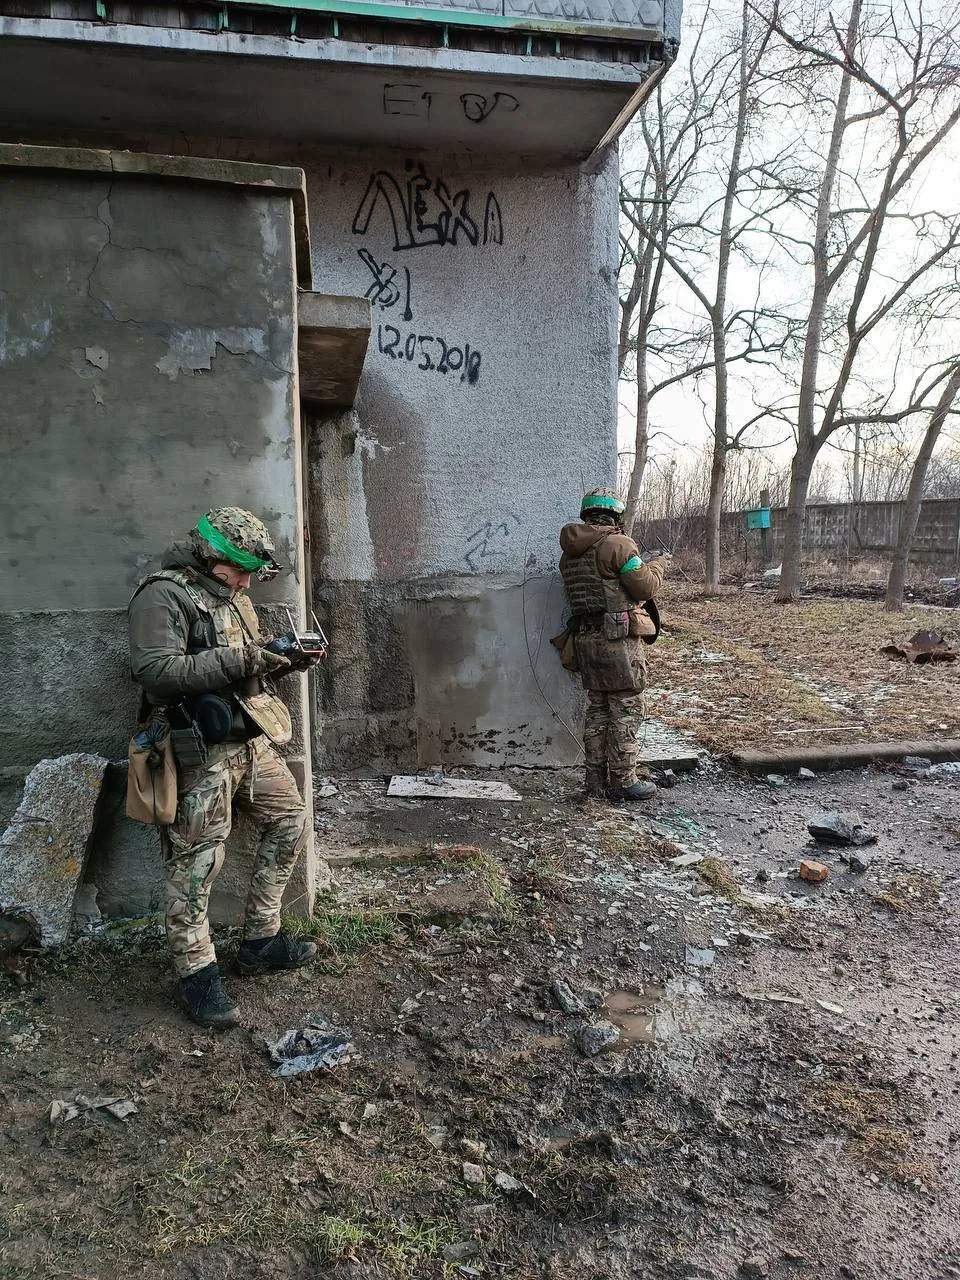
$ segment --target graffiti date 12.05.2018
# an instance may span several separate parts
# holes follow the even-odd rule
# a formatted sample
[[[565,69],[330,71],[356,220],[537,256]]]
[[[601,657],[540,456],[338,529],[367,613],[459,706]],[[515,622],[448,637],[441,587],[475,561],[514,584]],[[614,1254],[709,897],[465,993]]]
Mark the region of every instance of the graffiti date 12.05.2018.
[[[420,370],[459,375],[461,381],[475,386],[480,378],[481,354],[466,344],[462,347],[449,345],[446,340],[440,337],[411,333],[404,335],[392,324],[378,324],[377,334],[379,351],[390,358],[407,361]]]

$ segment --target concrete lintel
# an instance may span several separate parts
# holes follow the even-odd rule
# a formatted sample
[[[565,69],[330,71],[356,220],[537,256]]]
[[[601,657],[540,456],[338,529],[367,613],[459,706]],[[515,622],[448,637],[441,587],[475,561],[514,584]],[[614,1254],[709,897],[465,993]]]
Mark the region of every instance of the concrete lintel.
[[[30,145],[0,142],[0,168],[26,168],[154,178],[245,187],[269,194],[274,193],[291,199],[293,205],[295,245],[298,281],[301,287],[309,289],[312,283],[309,225],[307,216],[305,175],[301,168],[286,166],[277,166],[180,155],[151,154],[117,150]]]
[[[371,332],[371,305],[367,298],[300,292],[298,304],[298,351],[301,399],[309,405],[334,410],[350,409],[355,400]]]
[[[226,31],[210,32],[118,23],[105,24],[69,19],[0,16],[0,38],[7,36],[105,46],[266,58],[282,58],[291,62],[318,62],[398,70],[437,71],[481,76],[485,79],[513,78],[558,83],[606,83],[616,87],[634,84],[651,70],[651,65],[534,55],[492,54],[461,49],[365,43],[334,39],[296,40],[283,36],[252,35]]]

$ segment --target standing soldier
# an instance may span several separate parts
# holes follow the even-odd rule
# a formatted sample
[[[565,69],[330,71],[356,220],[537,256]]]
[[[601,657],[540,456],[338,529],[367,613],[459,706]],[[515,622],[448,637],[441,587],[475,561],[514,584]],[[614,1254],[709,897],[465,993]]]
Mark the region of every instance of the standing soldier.
[[[247,812],[262,832],[250,884],[237,969],[242,975],[297,968],[314,958],[316,945],[293,939],[279,928],[282,895],[305,841],[306,810],[295,781],[275,747],[291,739],[290,714],[282,701],[265,686],[265,680],[309,664],[299,656],[296,664],[264,647],[254,609],[245,593],[253,576],[266,581],[280,572],[268,530],[255,516],[237,507],[227,507],[203,515],[186,543],[175,545],[163,556],[162,569],[141,583],[128,608],[131,670],[142,690],[141,721],[166,717],[177,765],[177,809],[173,823],[160,829],[166,884],[166,931],[178,980],[178,998],[190,1019],[203,1026],[225,1028],[238,1023],[237,1008],[222,986],[208,924],[208,901],[213,882],[222,865],[235,802]]]
[[[637,733],[642,721],[645,678],[644,642],[653,643],[659,633],[659,616],[653,598],[662,585],[666,564],[661,552],[644,564],[636,543],[624,533],[625,503],[613,489],[596,488],[583,497],[579,522],[565,525],[559,537],[563,554],[559,563],[571,610],[570,637],[575,661],[570,668],[578,671],[588,696],[584,735],[587,795],[627,801],[645,800],[657,792],[654,783],[637,779]]]

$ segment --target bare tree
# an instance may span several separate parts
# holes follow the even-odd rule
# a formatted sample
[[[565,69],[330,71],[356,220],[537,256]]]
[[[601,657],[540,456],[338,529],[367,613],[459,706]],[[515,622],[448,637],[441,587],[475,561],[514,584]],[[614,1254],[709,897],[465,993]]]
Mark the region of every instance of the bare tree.
[[[899,611],[902,607],[908,562],[917,528],[928,468],[934,449],[960,390],[960,358],[942,375],[945,379],[939,399],[930,416],[929,423],[915,461],[906,498],[903,507],[897,545],[889,575],[884,607],[888,611]]]
[[[794,188],[798,209],[812,204],[813,235],[809,246],[813,285],[806,319],[797,413],[797,445],[792,467],[779,600],[793,599],[799,591],[804,513],[814,462],[826,442],[842,428],[868,422],[897,423],[930,409],[936,383],[917,381],[905,401],[894,387],[881,406],[856,404],[856,371],[887,323],[924,287],[926,279],[960,246],[960,215],[915,210],[916,179],[960,120],[956,78],[956,14],[941,11],[936,21],[928,21],[921,3],[904,12],[892,5],[882,11],[870,8],[868,24],[862,0],[851,0],[845,31],[838,28],[829,14],[820,34],[807,35],[808,11],[801,14],[803,35],[794,34],[778,0],[769,18],[770,26],[796,58],[793,77],[820,85],[824,74],[836,80],[829,137],[818,180],[811,191],[800,182]],[[885,248],[884,236],[895,224],[905,247],[897,263]],[[844,168],[853,143],[858,141],[861,159],[867,152],[866,137],[877,160]],[[821,366],[831,366],[825,386]]]
[[[621,207],[626,224],[624,243],[635,244],[634,273],[623,303],[620,352],[622,363],[630,345],[627,306],[632,303],[636,313],[637,398],[635,462],[628,497],[628,522],[635,520],[649,440],[649,403],[655,393],[682,380],[708,376],[712,394],[712,460],[707,522],[705,587],[708,592],[719,590],[720,526],[728,455],[764,415],[753,416],[732,431],[729,420],[729,368],[739,362],[759,363],[782,351],[789,335],[789,322],[774,308],[763,305],[760,294],[764,262],[752,260],[746,244],[789,198],[776,191],[747,208],[742,201],[746,177],[755,169],[746,147],[758,120],[758,93],[770,27],[753,19],[748,0],[743,0],[735,28],[719,32],[709,4],[703,9],[684,84],[670,81],[670,99],[661,87],[639,119],[644,158],[640,187],[622,194]],[[665,278],[671,275],[684,286],[700,315],[669,331],[659,316],[656,339],[651,332]],[[730,303],[731,261],[737,251],[753,269],[755,296],[739,307]],[[654,348],[665,373],[657,384],[647,384],[648,358]]]

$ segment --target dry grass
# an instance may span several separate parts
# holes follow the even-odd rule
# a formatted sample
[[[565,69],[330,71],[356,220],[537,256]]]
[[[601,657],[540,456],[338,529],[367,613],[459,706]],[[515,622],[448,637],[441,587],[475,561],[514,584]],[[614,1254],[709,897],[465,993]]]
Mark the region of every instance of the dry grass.
[[[903,1101],[893,1088],[884,1089],[858,1084],[834,1081],[825,1083],[810,1102],[810,1108],[830,1122],[846,1130],[854,1138],[847,1151],[865,1169],[901,1182],[921,1181],[931,1185],[932,1173],[925,1161],[912,1154],[913,1136],[902,1127]]]
[[[919,666],[890,659],[878,651],[889,642],[908,640],[917,629],[936,629],[955,642],[958,622],[956,611],[936,609],[908,610],[898,615],[885,614],[877,603],[813,599],[787,605],[776,605],[772,593],[731,591],[709,600],[681,586],[670,589],[664,607],[669,634],[656,646],[651,671],[653,690],[648,696],[650,711],[674,727],[690,730],[702,744],[721,755],[740,747],[815,745],[833,743],[960,736],[960,663]]]
[[[880,891],[870,895],[876,902],[895,912],[928,909],[940,903],[942,883],[939,877],[929,873],[916,872],[896,875],[890,878]]]

